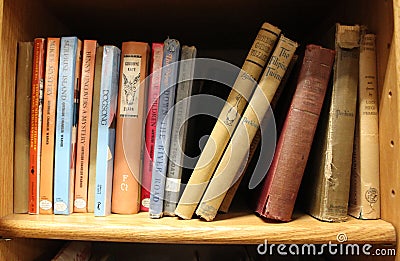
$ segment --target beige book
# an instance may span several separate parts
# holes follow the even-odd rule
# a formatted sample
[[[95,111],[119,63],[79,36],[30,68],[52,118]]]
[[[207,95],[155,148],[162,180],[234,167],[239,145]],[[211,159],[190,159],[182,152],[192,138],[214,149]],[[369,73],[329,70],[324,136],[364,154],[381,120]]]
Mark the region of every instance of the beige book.
[[[378,112],[377,85],[375,34],[363,34],[361,39],[359,65],[358,113],[356,120],[356,128],[353,155],[353,161],[349,201],[349,214],[357,218],[364,219],[376,219],[380,218],[380,202],[379,179],[379,146],[378,123]]]
[[[99,109],[101,79],[103,51],[103,47],[99,46],[96,51],[95,70],[94,82],[93,91],[92,112],[91,133],[90,145],[89,166],[88,189],[88,197],[87,208],[88,212],[92,213],[94,212],[95,198],[96,174],[96,166],[97,144],[98,129]]]
[[[15,137],[14,144],[14,194],[14,213],[28,213],[28,190],[29,176],[28,174],[30,170],[29,165],[30,137],[30,110],[31,88],[32,73],[33,53],[33,42],[18,42],[18,49],[17,73],[16,86],[15,115],[15,128],[14,133]]]
[[[239,121],[241,115],[247,104],[247,100],[253,91],[264,67],[274,47],[276,40],[280,33],[280,29],[268,23],[264,23],[257,36],[249,52],[238,76],[210,136],[203,150],[192,174],[175,210],[175,214],[184,219],[191,219],[194,212],[222,155],[223,152],[231,136]]]
[[[200,217],[208,221],[212,221],[215,217],[220,206],[229,188],[244,170],[248,157],[250,146],[259,128],[260,123],[267,113],[272,113],[269,110],[269,101],[272,101],[276,91],[297,48],[298,44],[282,35],[281,35],[278,43],[263,74],[258,86],[250,100],[249,105],[246,109],[233,135],[211,180],[196,212]]]

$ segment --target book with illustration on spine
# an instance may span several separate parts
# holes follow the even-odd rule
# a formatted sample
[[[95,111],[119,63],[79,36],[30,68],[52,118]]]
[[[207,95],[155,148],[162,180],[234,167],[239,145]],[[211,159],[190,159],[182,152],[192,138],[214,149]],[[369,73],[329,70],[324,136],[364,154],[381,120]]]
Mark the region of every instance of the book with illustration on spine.
[[[59,62],[60,42],[60,38],[47,38],[46,64],[44,88],[43,117],[42,138],[41,172],[40,181],[40,200],[39,204],[40,208],[40,214],[53,214],[53,187],[54,165],[54,144],[55,136],[56,114],[57,91]]]
[[[243,112],[247,104],[247,100],[253,92],[257,82],[265,65],[266,64],[278,38],[280,33],[280,29],[268,23],[264,23],[259,31],[242,67],[242,71],[238,75],[230,93],[208,140],[185,188],[175,211],[176,215],[184,219],[191,219],[205,191],[209,181],[230,139],[230,135],[235,129],[239,121],[240,116]]]
[[[30,107],[31,101],[32,79],[33,49],[33,42],[18,42],[18,49],[17,68],[16,83],[15,115],[14,136],[14,173],[13,182],[14,188],[13,199],[14,213],[28,213],[28,203],[29,197],[28,190],[29,176],[28,174],[30,170],[29,165],[30,141],[29,137],[30,133]]]
[[[156,136],[154,148],[154,160],[153,164],[149,212],[151,218],[160,218],[163,214],[163,202],[166,176],[170,144],[172,124],[174,112],[173,106],[174,106],[178,69],[178,64],[180,52],[180,42],[174,39],[168,39],[164,41],[163,62],[163,66],[161,76],[160,91],[158,107],[158,112],[156,128]]]
[[[195,213],[207,221],[212,221],[215,217],[220,206],[229,188],[241,174],[244,170],[251,144],[259,128],[261,121],[268,114],[272,113],[269,102],[272,100],[297,48],[298,44],[283,35],[281,35],[274,51],[271,56],[258,85],[250,99],[249,104],[245,110],[220,161]]]
[[[97,40],[84,40],[82,53],[81,80],[79,112],[78,114],[79,118],[78,122],[76,160],[75,180],[74,193],[74,208],[73,212],[87,212],[88,181],[89,169],[89,152],[91,136],[90,137],[91,130],[93,87],[94,79],[95,61],[97,44]]]
[[[77,110],[76,106],[77,94],[79,79],[81,59],[81,41],[76,37],[61,37],[58,84],[56,124],[54,170],[54,214],[68,214],[72,213],[73,209],[75,162],[75,152],[76,130]]]
[[[42,112],[43,100],[43,94],[45,70],[45,56],[46,40],[43,38],[36,38],[34,41],[34,47],[32,71],[31,107],[30,132],[30,160],[29,183],[28,194],[29,192],[29,208],[28,210],[29,214],[39,214],[39,197],[40,175],[41,151]]]
[[[116,118],[118,98],[118,87],[120,58],[121,52],[119,48],[109,45],[105,45],[103,48],[103,54],[101,78],[100,98],[99,103],[98,127],[97,146],[96,169],[95,203],[94,210],[94,216],[108,216],[111,212],[112,182],[114,157]]]
[[[147,95],[147,85],[145,80],[148,73],[148,66],[150,50],[150,46],[146,43],[140,42],[124,42],[122,45],[121,56],[118,109],[116,119],[116,130],[115,153],[112,198],[112,212],[120,214],[134,214],[139,212],[140,208],[140,195],[141,189],[140,185],[142,172],[144,141],[144,129],[146,117],[146,112],[145,108]]]
[[[196,49],[193,45],[191,47],[184,45],[181,51],[181,56],[179,68],[178,83],[176,89],[176,98],[174,110],[174,117],[172,126],[170,151],[169,155],[164,197],[164,215],[171,216],[175,216],[174,212],[179,199],[181,184],[181,179],[183,168],[184,155],[187,136],[188,120],[190,105],[190,97],[192,93],[193,78],[196,54]]]
[[[154,147],[156,135],[156,128],[158,113],[158,103],[160,92],[161,72],[163,56],[163,51],[164,43],[152,43],[151,50],[151,62],[150,75],[147,99],[147,107],[146,114],[147,116],[145,130],[145,148],[143,154],[143,167],[141,189],[141,202],[140,211],[148,211],[150,202],[150,193],[154,154]]]

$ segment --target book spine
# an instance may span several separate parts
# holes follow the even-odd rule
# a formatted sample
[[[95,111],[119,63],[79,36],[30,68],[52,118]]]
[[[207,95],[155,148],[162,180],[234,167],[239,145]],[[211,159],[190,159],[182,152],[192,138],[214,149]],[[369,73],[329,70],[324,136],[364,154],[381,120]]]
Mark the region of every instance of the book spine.
[[[44,38],[36,38],[34,41],[34,49],[32,78],[31,101],[30,139],[30,163],[29,186],[29,214],[39,214],[39,196],[40,174],[40,164],[41,142],[42,113],[43,95],[45,64],[45,46],[46,42]]]
[[[71,214],[73,207],[72,199],[73,195],[73,183],[74,179],[71,175],[71,169],[75,164],[73,161],[74,157],[73,136],[73,125],[74,109],[75,89],[77,60],[79,59],[79,40],[75,37],[61,37],[59,70],[57,99],[56,130],[55,141],[54,196],[54,214]]]
[[[208,140],[204,148],[180,199],[176,209],[175,214],[184,219],[191,219],[192,216],[202,196],[230,138],[230,134],[233,132],[246,105],[248,99],[253,91],[261,73],[275,45],[276,40],[280,33],[280,29],[264,22],[250,50],[242,67],[242,71],[238,76]]]
[[[152,176],[150,202],[149,212],[151,218],[158,218],[162,217],[163,211],[163,201],[164,193],[169,150],[173,116],[174,112],[173,108],[175,97],[175,85],[177,81],[178,67],[178,63],[180,51],[180,45],[178,41],[174,39],[167,39],[164,44],[163,64],[160,87],[160,93],[158,107],[158,114],[156,128],[156,136],[154,148],[154,160],[152,172]]]
[[[87,205],[88,212],[92,213],[94,212],[95,198],[96,174],[96,167],[97,147],[98,127],[100,99],[101,78],[103,55],[103,46],[96,47],[95,64],[95,69],[94,80],[92,104],[91,119],[90,141],[89,162],[89,166],[88,189],[88,196]]]
[[[250,145],[259,128],[260,120],[264,118],[270,111],[269,101],[272,100],[298,45],[297,43],[281,35],[278,43],[271,57],[260,81],[258,86],[250,100],[249,105],[246,109],[228,145],[197,209],[196,214],[208,221],[212,221],[215,217],[220,206],[229,188],[243,171],[245,166],[243,162],[248,156]]]
[[[378,109],[379,103],[377,97],[377,79],[375,34],[362,34],[360,49],[359,68],[358,112],[356,118],[356,128],[353,155],[353,166],[351,176],[351,181],[349,201],[349,214],[357,218],[364,219],[376,219],[380,218],[380,201],[379,178],[379,141],[378,118]]]
[[[122,47],[120,73],[119,94],[116,133],[115,156],[113,180],[112,205],[112,212],[122,214],[134,214],[139,212],[140,208],[140,185],[142,173],[144,138],[144,129],[146,116],[145,108],[147,91],[146,80],[150,48],[147,43],[137,42],[123,42]]]
[[[17,70],[15,110],[15,125],[14,134],[15,138],[14,143],[14,191],[13,195],[14,207],[14,213],[28,213],[28,201],[29,197],[28,192],[29,176],[30,166],[29,158],[30,148],[30,121],[29,123],[30,112],[32,81],[33,48],[33,42],[18,42],[18,51]]]
[[[111,214],[112,181],[114,157],[115,133],[115,126],[117,107],[119,70],[121,50],[114,46],[104,46],[103,53],[103,57],[101,77],[101,84],[99,105],[98,128],[96,170],[95,202],[94,215],[97,216],[105,216]]]
[[[347,219],[350,184],[350,179],[355,123],[357,92],[358,83],[359,59],[360,26],[346,26],[337,24],[335,46],[336,54],[334,66],[333,83],[330,104],[327,111],[328,115],[324,116],[328,119],[324,127],[320,128],[321,146],[317,147],[313,153],[316,160],[312,167],[313,177],[310,190],[315,192],[309,203],[308,210],[311,215],[321,220],[335,222],[345,221]],[[322,158],[321,155],[327,155]]]
[[[48,38],[47,41],[46,64],[44,88],[43,122],[42,135],[42,147],[41,166],[40,189],[40,214],[52,214],[53,210],[53,192],[54,158],[54,147],[55,131],[56,109],[57,95],[58,73],[59,62],[60,42],[60,38]]]
[[[262,216],[270,219],[274,219],[282,221],[289,221],[291,218],[295,202],[308,158],[326,91],[335,56],[335,51],[314,45],[308,45],[306,49],[302,65],[296,90],[279,139],[275,153],[274,158],[264,183],[263,189],[258,202],[256,212]]]
[[[91,118],[93,90],[95,63],[95,58],[97,45],[97,41],[93,40],[85,40],[83,44],[81,78],[80,87],[81,85],[80,95],[78,128],[77,137],[77,148],[74,192],[74,212],[87,212],[88,181],[89,169],[89,152],[90,146]]]
[[[152,173],[154,154],[154,148],[156,136],[156,128],[158,113],[158,103],[160,92],[161,73],[164,43],[152,43],[152,49],[150,75],[150,81],[148,91],[148,95],[146,115],[147,115],[145,130],[145,146],[142,180],[141,195],[141,202],[140,211],[148,211],[150,203],[150,193]]]
[[[181,183],[181,179],[183,168],[183,163],[185,152],[186,139],[190,102],[190,97],[192,93],[193,76],[195,63],[196,51],[196,47],[183,46],[182,50],[176,94],[176,98],[174,110],[174,117],[172,126],[170,151],[169,155],[167,177],[166,176],[164,203],[164,214],[168,216],[175,216],[174,212],[179,198]]]

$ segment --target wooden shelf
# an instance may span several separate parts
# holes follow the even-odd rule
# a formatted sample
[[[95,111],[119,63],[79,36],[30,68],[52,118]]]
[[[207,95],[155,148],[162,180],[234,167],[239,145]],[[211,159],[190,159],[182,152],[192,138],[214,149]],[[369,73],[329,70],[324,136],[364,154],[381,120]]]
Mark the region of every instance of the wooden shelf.
[[[381,220],[358,220],[351,217],[348,222],[338,223],[328,223],[319,221],[305,214],[295,214],[293,222],[285,223],[267,222],[253,214],[245,213],[238,213],[221,215],[213,222],[207,222],[196,219],[190,220],[182,220],[172,217],[167,217],[157,220],[148,218],[148,213],[140,213],[136,215],[113,215],[106,217],[95,217],[91,214],[73,214],[69,216],[13,214],[0,219],[0,236],[6,237],[39,238],[53,239],[102,241],[154,243],[209,244],[258,244],[263,243],[265,239],[270,243],[309,243],[322,244],[330,242],[337,242],[336,236],[340,233],[346,233],[349,243],[395,244],[396,236],[394,227],[388,222]]]

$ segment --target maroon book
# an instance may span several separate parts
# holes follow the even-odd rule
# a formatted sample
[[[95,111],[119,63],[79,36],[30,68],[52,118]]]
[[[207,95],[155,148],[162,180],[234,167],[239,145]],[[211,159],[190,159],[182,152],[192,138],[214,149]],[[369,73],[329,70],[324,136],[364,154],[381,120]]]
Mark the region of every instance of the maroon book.
[[[335,56],[335,51],[315,45],[307,45],[295,93],[292,100],[276,149],[273,161],[264,182],[262,191],[258,200],[256,212],[262,216],[271,219],[283,221],[290,221],[294,207],[295,202],[303,175],[311,147],[327,87]]]

